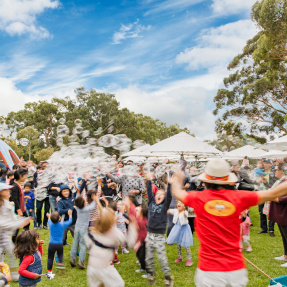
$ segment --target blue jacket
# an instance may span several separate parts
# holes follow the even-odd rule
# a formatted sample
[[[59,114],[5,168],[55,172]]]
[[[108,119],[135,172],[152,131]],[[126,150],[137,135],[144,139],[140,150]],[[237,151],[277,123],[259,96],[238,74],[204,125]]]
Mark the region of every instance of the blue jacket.
[[[73,210],[72,217],[73,218],[72,225],[76,223],[77,217],[77,213],[75,209],[74,208],[74,200],[71,195],[67,198],[62,197],[58,202],[57,207],[57,211],[59,212],[60,216],[65,215],[64,221],[70,220],[69,219],[68,210]]]
[[[29,211],[30,209],[34,210],[35,208],[35,198],[34,193],[31,189],[29,192],[24,192],[24,196],[26,209],[27,210]]]

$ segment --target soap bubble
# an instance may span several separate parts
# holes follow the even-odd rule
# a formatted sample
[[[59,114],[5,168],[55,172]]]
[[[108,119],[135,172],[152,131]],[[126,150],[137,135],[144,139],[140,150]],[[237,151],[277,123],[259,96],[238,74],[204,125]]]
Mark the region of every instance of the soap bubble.
[[[86,138],[90,135],[90,131],[88,130],[84,130],[82,134],[83,139],[84,138]]]
[[[69,135],[68,140],[70,143],[75,142],[78,140],[78,136],[74,134],[70,136]]]
[[[27,146],[29,144],[29,140],[26,138],[21,138],[19,141],[22,146]]]
[[[139,148],[147,144],[142,140],[136,140],[135,142],[134,140],[133,146],[135,149]]]
[[[110,134],[106,134],[108,135],[105,135],[100,138],[99,137],[98,143],[100,146],[107,147],[111,147],[117,145],[119,141],[118,138]]]
[[[58,146],[62,146],[63,144],[63,139],[64,138],[61,137],[57,138],[56,143]]]
[[[66,120],[64,118],[60,118],[59,121],[60,124],[63,125],[65,124]]]
[[[102,127],[100,127],[97,129],[98,130],[94,132],[94,135],[100,135],[102,132],[103,131]]]
[[[124,174],[128,175],[126,176],[134,177],[138,175],[139,174],[139,170],[138,166],[134,165],[126,165],[125,167],[124,165],[123,171],[124,169]]]
[[[69,128],[65,125],[59,125],[57,128],[57,133],[58,137],[63,137],[69,134]]]
[[[95,138],[87,138],[87,144],[90,145],[95,145],[97,143],[97,139]]]
[[[108,133],[112,133],[114,129],[114,126],[110,126],[108,129]]]
[[[119,150],[123,152],[126,152],[130,150],[130,147],[132,143],[131,139],[129,139],[126,135],[120,134],[115,136],[117,139],[118,137],[119,143],[113,146],[113,148]]]
[[[76,119],[74,122],[75,125],[77,126],[81,126],[82,125],[82,121],[80,119]]]
[[[83,131],[83,127],[79,126],[81,125],[76,125],[76,126],[73,130],[73,134],[81,134]]]

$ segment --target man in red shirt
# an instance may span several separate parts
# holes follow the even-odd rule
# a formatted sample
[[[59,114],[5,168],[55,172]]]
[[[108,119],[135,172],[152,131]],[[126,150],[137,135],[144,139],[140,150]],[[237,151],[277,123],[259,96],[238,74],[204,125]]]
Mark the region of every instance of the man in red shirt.
[[[237,177],[232,173],[230,173],[230,165],[223,159],[212,159],[207,164],[204,173],[199,176],[199,179],[205,183],[207,189],[200,192],[194,191],[187,193],[182,187],[182,183],[185,177],[184,173],[179,171],[175,173],[170,182],[173,196],[188,206],[192,206],[196,214],[196,231],[200,242],[199,255],[199,262],[195,277],[195,283],[197,287],[223,287],[227,286],[234,287],[243,287],[247,285],[248,281],[248,277],[243,255],[240,251],[240,222],[239,217],[242,211],[250,207],[270,201],[287,194],[287,183],[283,183],[272,190],[255,192],[251,191],[234,190],[233,187],[237,181]]]

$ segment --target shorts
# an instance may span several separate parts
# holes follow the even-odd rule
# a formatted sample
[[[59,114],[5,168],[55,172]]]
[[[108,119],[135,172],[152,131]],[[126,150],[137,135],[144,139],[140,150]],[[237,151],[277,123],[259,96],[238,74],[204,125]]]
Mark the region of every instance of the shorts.
[[[195,276],[195,283],[196,287],[243,287],[247,286],[248,282],[248,274],[247,269],[242,269],[234,271],[222,272],[215,272],[203,271],[197,268]]]

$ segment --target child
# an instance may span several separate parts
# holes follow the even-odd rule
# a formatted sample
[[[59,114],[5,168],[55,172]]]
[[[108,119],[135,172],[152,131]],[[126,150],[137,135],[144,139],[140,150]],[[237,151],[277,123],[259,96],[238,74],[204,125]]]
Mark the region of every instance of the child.
[[[42,262],[41,258],[43,254],[43,249],[39,239],[39,235],[36,230],[25,230],[20,233],[17,237],[14,251],[16,255],[20,260],[20,264],[18,272],[20,274],[19,281],[19,287],[25,286],[29,286],[34,287],[37,283],[41,281],[42,267]]]
[[[72,224],[69,224],[67,228],[65,230],[63,236],[63,246],[65,246],[69,245],[67,242],[67,234],[70,229],[73,238],[74,237],[74,233],[75,225],[77,218],[77,213],[74,207],[74,200],[72,196],[72,193],[68,186],[69,185],[61,185],[60,187],[60,191],[59,196],[62,198],[58,201],[58,205],[57,210],[62,218],[63,215],[65,221],[69,220],[68,210],[72,210]]]
[[[87,246],[89,250],[89,259],[87,271],[87,277],[89,286],[104,286],[123,287],[125,284],[123,280],[117,270],[110,263],[114,257],[114,249],[116,245],[123,244],[126,240],[126,239],[122,232],[115,228],[114,229],[115,221],[115,214],[113,210],[109,208],[104,208],[101,213],[98,220],[94,224],[91,228],[91,232],[85,235],[85,241]]]
[[[6,184],[10,184],[10,181],[14,179],[14,171],[8,171],[7,174]]]
[[[0,262],[0,287],[8,286],[9,282],[12,280],[10,272],[9,266],[3,262]]]
[[[31,183],[25,183],[24,186],[24,195],[26,210],[29,216],[33,218],[34,220],[34,227],[36,230],[37,226],[37,223],[35,215],[35,198],[33,190],[32,192],[32,187]]]
[[[55,254],[57,251],[58,259],[58,260],[56,268],[60,269],[64,269],[65,268],[63,262],[63,238],[64,230],[69,227],[72,223],[73,219],[72,218],[72,210],[68,210],[68,211],[69,220],[67,221],[61,222],[61,218],[58,212],[52,212],[52,214],[47,214],[48,219],[48,223],[50,230],[50,237],[48,251],[48,257],[47,268],[48,272],[52,273],[53,262]]]
[[[188,220],[188,213],[187,208],[182,202],[178,201],[177,204],[176,209],[169,209],[167,213],[173,215],[173,221],[174,225],[169,235],[167,240],[167,244],[177,244],[178,256],[174,263],[178,263],[182,261],[182,252],[181,247],[184,247],[187,256],[186,267],[190,267],[193,263],[191,259],[191,253],[189,247],[193,245],[193,238],[190,226]]]
[[[75,200],[75,204],[77,212],[77,221],[75,225],[75,228],[73,244],[71,250],[70,257],[71,255],[70,262],[71,266],[74,267],[76,266],[76,260],[77,252],[80,245],[80,248],[79,259],[78,266],[82,269],[86,269],[85,265],[84,265],[86,254],[86,245],[84,239],[84,235],[87,233],[89,224],[90,213],[93,209],[97,207],[95,200],[97,200],[97,196],[93,193],[91,197],[93,200],[92,204],[86,205],[86,201],[78,192]]]
[[[249,228],[251,224],[251,221],[249,216],[248,215],[248,210],[245,210],[242,214],[242,221],[241,225],[242,231],[242,236],[243,242],[245,245],[246,250],[247,252],[251,252],[252,250],[252,248],[249,241],[250,241],[250,233]],[[243,247],[243,244],[242,245]]]
[[[257,163],[257,167],[254,170],[254,177],[257,178],[262,177],[260,176],[265,176],[266,174],[264,170],[264,166],[262,161],[258,161]]]
[[[147,207],[143,206],[138,206],[136,209],[136,219],[138,227],[138,236],[137,243],[135,247],[136,255],[138,259],[141,266],[141,268],[135,271],[138,273],[144,272],[146,270],[145,257],[146,254],[145,241],[147,234],[147,219],[148,211]],[[148,274],[147,272],[146,274],[142,275],[143,278],[147,278]]]
[[[19,227],[20,229],[30,223],[30,218],[21,217],[17,217],[14,213],[14,206],[9,202],[10,194],[10,189],[13,187],[2,183],[0,183],[0,254],[1,250],[9,256],[8,258],[9,260],[8,262],[11,269],[11,275],[13,281],[18,281],[19,276],[17,272],[17,262],[13,251],[14,247],[11,237]]]
[[[146,242],[146,269],[149,274],[148,275],[149,284],[154,286],[155,282],[155,274],[154,253],[156,249],[158,257],[160,262],[162,271],[165,277],[165,286],[173,286],[173,279],[170,275],[170,270],[167,259],[165,247],[165,239],[164,235],[166,231],[167,217],[167,211],[171,201],[170,184],[167,188],[167,192],[160,188],[154,197],[152,190],[152,184],[151,180],[153,177],[153,175],[146,175],[147,181],[148,205],[149,209],[148,214],[148,222]]]
[[[117,206],[117,211],[115,212],[115,216],[117,227],[124,235],[125,237],[127,233],[126,223],[127,224],[129,224],[129,220],[124,216],[125,208],[125,203],[122,201],[118,201]],[[124,253],[128,254],[130,252],[126,249],[126,245],[124,242],[121,247],[122,251],[122,253]],[[118,253],[118,246],[117,246],[115,251],[117,255]]]

